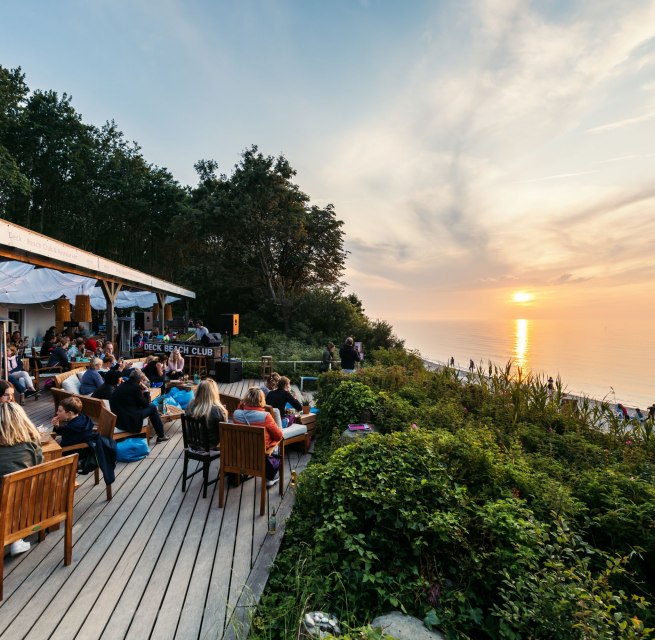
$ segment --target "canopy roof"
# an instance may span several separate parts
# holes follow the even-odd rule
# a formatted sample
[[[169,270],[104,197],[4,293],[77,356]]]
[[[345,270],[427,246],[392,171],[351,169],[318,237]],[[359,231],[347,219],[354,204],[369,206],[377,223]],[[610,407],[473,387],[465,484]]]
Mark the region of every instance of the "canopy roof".
[[[73,301],[78,294],[90,295],[91,307],[97,310],[105,310],[107,306],[106,300],[100,287],[96,286],[96,279],[45,268],[37,268],[33,265],[14,261],[0,262],[0,304],[26,304],[47,302],[63,296]],[[131,307],[150,308],[157,302],[157,294],[145,291],[126,291],[122,290],[118,293],[114,307],[125,308]],[[166,303],[177,301],[180,297],[166,296]]]

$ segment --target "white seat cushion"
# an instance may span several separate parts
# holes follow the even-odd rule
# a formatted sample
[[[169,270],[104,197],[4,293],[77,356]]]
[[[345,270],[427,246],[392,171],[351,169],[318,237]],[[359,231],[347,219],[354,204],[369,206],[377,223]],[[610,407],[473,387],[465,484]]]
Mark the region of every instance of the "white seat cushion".
[[[62,384],[62,389],[68,392],[76,394],[80,394],[80,382],[79,378],[75,375],[71,375],[64,380]]]
[[[290,426],[283,429],[283,435],[285,440],[301,435],[306,434],[307,432],[307,426],[300,424],[294,424]]]

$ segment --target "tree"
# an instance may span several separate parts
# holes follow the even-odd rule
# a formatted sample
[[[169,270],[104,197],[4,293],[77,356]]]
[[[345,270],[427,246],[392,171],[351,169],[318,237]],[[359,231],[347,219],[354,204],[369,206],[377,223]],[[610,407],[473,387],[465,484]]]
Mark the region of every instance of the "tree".
[[[330,287],[338,284],[342,275],[346,253],[343,247],[343,222],[337,219],[332,204],[322,208],[309,204],[309,198],[291,180],[297,174],[285,157],[265,156],[254,145],[244,152],[231,177],[222,176],[213,187],[209,206],[205,208],[206,230],[211,238],[229,238],[229,242],[222,241],[223,256],[229,260],[231,276],[241,285],[255,290],[259,298],[267,300],[288,334],[293,313],[297,308],[304,293],[316,287]],[[205,177],[214,179],[214,171]],[[207,187],[207,178],[203,184]]]

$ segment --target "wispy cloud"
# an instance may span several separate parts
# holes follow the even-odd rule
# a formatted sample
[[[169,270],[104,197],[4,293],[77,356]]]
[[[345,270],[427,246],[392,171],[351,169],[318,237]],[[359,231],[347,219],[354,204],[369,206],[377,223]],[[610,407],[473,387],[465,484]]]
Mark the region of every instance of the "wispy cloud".
[[[592,128],[587,131],[590,133],[598,133],[617,129],[641,123],[655,118],[655,112],[651,112],[643,115],[612,122]]]

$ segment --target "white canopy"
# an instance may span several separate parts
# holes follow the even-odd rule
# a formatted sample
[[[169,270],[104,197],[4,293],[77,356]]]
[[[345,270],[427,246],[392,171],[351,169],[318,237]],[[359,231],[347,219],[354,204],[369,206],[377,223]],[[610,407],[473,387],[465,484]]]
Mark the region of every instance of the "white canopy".
[[[48,302],[64,296],[73,302],[77,294],[89,295],[92,307],[97,310],[106,310],[106,302],[101,288],[96,286],[95,279],[45,268],[36,268],[32,265],[14,261],[0,262],[0,304],[27,304]],[[114,306],[120,308],[134,307],[149,308],[157,301],[156,293],[144,291],[138,292],[120,291]],[[166,304],[181,299],[173,296],[166,296]]]

